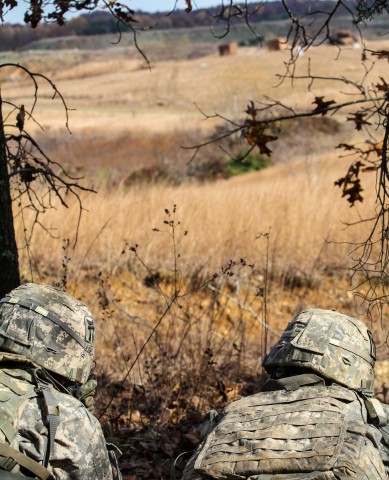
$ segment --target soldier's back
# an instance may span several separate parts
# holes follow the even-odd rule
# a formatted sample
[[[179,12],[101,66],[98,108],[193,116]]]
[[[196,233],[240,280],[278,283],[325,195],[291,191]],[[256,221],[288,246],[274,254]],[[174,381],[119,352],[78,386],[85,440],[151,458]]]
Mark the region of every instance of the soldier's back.
[[[60,392],[52,386],[46,385],[48,391],[49,405],[45,404],[45,399],[35,381],[33,373],[22,368],[3,368],[0,371],[0,445],[8,446],[20,452],[33,461],[32,467],[39,469],[39,465],[44,465],[47,458],[47,469],[55,479],[67,480],[71,479],[100,480],[112,480],[111,469],[103,435],[97,419],[89,413],[80,401],[70,395]],[[17,462],[5,461],[0,449],[0,457],[4,463],[3,469],[16,473],[21,472],[32,474]],[[52,416],[54,423],[50,424],[45,413]],[[46,456],[49,448],[49,459]]]
[[[304,386],[295,390],[284,389],[259,393],[239,400],[229,405],[217,423],[186,467],[183,479],[209,478],[218,479],[235,478],[255,480],[329,480],[339,478],[345,478],[363,480],[386,480],[385,468],[379,452],[379,447],[381,436],[379,430],[369,423],[364,401],[356,392],[340,386],[328,386],[322,385]]]

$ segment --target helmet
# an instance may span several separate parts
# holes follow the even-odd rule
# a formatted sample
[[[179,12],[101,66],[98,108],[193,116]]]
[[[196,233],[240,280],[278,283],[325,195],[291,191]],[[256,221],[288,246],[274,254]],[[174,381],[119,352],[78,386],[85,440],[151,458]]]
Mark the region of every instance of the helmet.
[[[323,376],[347,387],[367,394],[372,393],[374,380],[375,346],[371,333],[363,322],[335,311],[319,309],[308,309],[298,314],[289,324],[279,340],[265,357],[263,364],[266,370],[270,373],[274,367],[294,366],[307,368],[315,371]]]
[[[0,301],[0,349],[20,355],[32,361],[36,364],[67,379],[84,384],[88,379],[93,361],[95,333],[94,321],[91,313],[84,303],[77,300],[70,295],[53,287],[29,283],[14,289]]]

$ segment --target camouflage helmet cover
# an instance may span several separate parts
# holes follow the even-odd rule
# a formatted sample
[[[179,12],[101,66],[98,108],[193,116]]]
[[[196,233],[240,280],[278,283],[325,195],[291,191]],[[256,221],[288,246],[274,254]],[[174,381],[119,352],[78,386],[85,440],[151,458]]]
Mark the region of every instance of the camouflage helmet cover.
[[[375,346],[371,333],[365,324],[361,321],[332,310],[308,309],[298,314],[288,325],[278,342],[273,346],[263,362],[265,368],[269,373],[275,366],[297,366],[311,369],[334,381],[353,389],[368,393],[372,392],[374,380]]]
[[[0,301],[0,349],[21,355],[39,365],[68,379],[82,384],[86,382],[89,376],[93,361],[95,332],[93,316],[85,304],[77,300],[70,295],[53,287],[29,283],[16,288]]]

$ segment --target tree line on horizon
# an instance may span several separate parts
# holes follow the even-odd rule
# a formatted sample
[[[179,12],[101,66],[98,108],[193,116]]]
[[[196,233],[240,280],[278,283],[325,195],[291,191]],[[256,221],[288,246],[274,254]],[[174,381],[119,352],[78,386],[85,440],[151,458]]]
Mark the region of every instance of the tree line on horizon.
[[[41,23],[35,28],[25,24],[16,24],[4,23],[0,31],[0,51],[7,51],[28,49],[29,44],[42,39],[75,36],[86,36],[110,34],[118,33],[118,22],[108,11],[95,11],[94,12],[80,15],[72,19],[68,20],[66,24],[61,26],[55,23]],[[216,25],[220,25],[219,21],[220,15],[220,7],[193,10],[189,16],[185,10],[175,10],[174,15],[168,12],[147,13],[140,11],[135,13],[135,18],[143,28],[165,29],[188,28]],[[263,21],[286,20],[288,17],[281,0],[277,0],[266,3],[257,3],[249,4],[249,15],[239,15],[239,11],[233,18],[233,24],[242,24],[248,21],[252,24]],[[291,0],[289,3],[294,12],[299,15],[306,13],[307,3],[301,0]],[[322,9],[333,4],[334,0],[313,0],[309,5],[311,9]],[[336,15],[341,15],[347,11],[343,8]],[[351,1],[347,0],[347,7],[353,8]]]

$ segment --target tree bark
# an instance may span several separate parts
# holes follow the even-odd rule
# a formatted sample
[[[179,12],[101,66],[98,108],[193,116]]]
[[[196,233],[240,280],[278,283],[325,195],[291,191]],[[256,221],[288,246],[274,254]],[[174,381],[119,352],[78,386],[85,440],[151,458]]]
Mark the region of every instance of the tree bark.
[[[3,298],[5,294],[20,284],[19,264],[18,259],[18,253],[14,227],[12,207],[12,202],[10,190],[10,182],[8,173],[4,126],[2,110],[2,99],[0,94],[0,216],[1,214],[0,223],[0,298]]]

